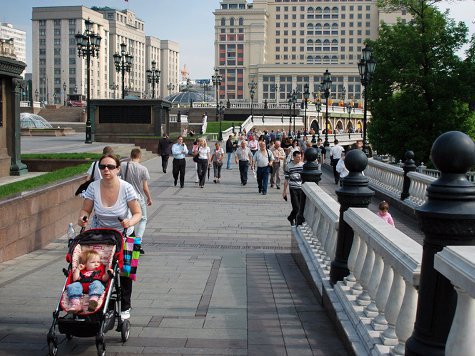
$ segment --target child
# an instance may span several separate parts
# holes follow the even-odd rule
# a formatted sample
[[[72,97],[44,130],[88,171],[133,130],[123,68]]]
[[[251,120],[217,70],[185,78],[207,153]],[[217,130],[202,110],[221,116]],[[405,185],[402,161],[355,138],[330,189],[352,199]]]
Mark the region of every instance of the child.
[[[88,293],[90,297],[88,307],[88,311],[93,312],[97,307],[99,298],[103,293],[105,288],[102,282],[107,282],[109,279],[109,275],[105,270],[105,266],[100,261],[100,256],[98,252],[93,250],[82,251],[79,257],[79,265],[73,272],[72,279],[74,282],[67,286],[67,293],[71,303],[71,307],[68,311],[68,313],[75,313],[82,310],[80,299],[84,293]]]
[[[376,214],[388,223],[393,226],[395,226],[394,222],[391,215],[388,211],[389,211],[389,206],[387,202],[385,201],[381,201],[379,205],[379,212]]]

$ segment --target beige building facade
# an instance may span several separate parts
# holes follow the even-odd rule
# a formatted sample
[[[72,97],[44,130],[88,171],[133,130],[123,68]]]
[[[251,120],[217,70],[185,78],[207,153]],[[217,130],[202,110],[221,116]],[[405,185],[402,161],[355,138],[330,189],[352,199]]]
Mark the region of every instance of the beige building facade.
[[[366,39],[376,40],[380,21],[393,23],[399,18],[408,17],[402,12],[387,14],[379,10],[375,0],[360,1],[270,0],[255,0],[251,3],[244,0],[221,0],[219,9],[215,10],[215,65],[224,79],[219,90],[220,99],[239,100],[249,100],[249,83],[256,83],[254,100],[285,103],[289,93],[296,90],[302,93],[304,84],[309,83],[310,93],[318,97],[319,85],[322,81],[325,70],[330,70],[332,81],[331,96],[332,100],[361,101],[362,88],[357,67]]]
[[[131,10],[118,10],[108,7],[59,6],[55,7],[33,7],[32,14],[32,55],[33,91],[38,90],[39,94],[39,100],[49,104],[62,104],[68,94],[76,93],[86,95],[87,89],[87,66],[86,59],[78,57],[75,34],[85,32],[85,20],[89,19],[94,23],[92,31],[101,36],[100,48],[97,57],[91,57],[91,99],[121,98],[122,92],[122,74],[116,71],[113,55],[120,52],[122,43],[126,43],[126,52],[134,57],[130,72],[126,72],[124,78],[124,84],[127,94],[139,97],[148,97],[150,90],[145,71],[150,68],[153,59],[158,63],[158,69],[163,72],[162,63],[164,63],[162,56],[168,54],[161,47],[161,40],[145,35],[145,23],[141,20]],[[173,54],[179,61],[179,45],[175,43]],[[164,92],[159,90],[158,95],[162,96]],[[174,76],[178,77],[178,67]]]

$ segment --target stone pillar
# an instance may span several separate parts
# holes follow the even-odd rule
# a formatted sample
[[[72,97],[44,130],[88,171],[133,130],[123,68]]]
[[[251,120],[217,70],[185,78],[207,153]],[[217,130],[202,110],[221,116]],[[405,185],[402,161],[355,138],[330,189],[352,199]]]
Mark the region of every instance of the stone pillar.
[[[358,207],[367,208],[370,202],[374,192],[368,188],[369,179],[362,174],[368,163],[368,159],[363,151],[355,149],[349,152],[345,158],[345,165],[349,173],[342,181],[342,187],[336,190],[340,206],[339,227],[335,257],[331,264],[330,277],[330,282],[332,285],[341,280],[349,274],[348,263],[348,259],[351,249],[353,241],[353,230],[343,219],[343,213],[351,207]]]
[[[406,161],[404,163],[403,167],[402,167],[404,171],[404,176],[403,187],[400,199],[404,200],[409,197],[410,180],[411,179],[407,176],[408,172],[413,172],[415,171],[417,167],[413,159],[414,155],[413,151],[407,151],[405,154]]]
[[[301,173],[302,184],[312,182],[318,184],[321,179],[322,172],[319,168],[319,165],[316,161],[318,157],[317,149],[313,148],[308,148],[305,152],[305,158],[306,162],[303,166],[303,170]],[[306,197],[305,193],[301,190],[300,197],[300,204],[299,211],[296,218],[296,225],[301,225],[305,220],[304,216],[304,212],[306,201]]]
[[[10,155],[11,155],[10,175],[15,176],[19,176],[28,173],[27,166],[21,162],[21,143],[20,132],[21,128],[20,119],[20,97],[22,89],[25,84],[23,80],[14,78],[16,79],[12,79],[12,88],[11,107],[12,119],[8,123],[8,125],[12,125],[11,130],[11,142],[12,142]]]
[[[406,355],[444,355],[446,341],[453,321],[457,298],[456,292],[450,281],[434,268],[434,255],[449,245],[475,245],[475,185],[467,180],[466,173],[475,163],[475,144],[470,137],[461,132],[452,131],[443,134],[437,138],[432,147],[431,158],[435,167],[441,171],[441,176],[427,188],[427,202],[416,210],[420,226],[425,235],[421,268],[419,292],[416,319],[413,333],[406,343]]]

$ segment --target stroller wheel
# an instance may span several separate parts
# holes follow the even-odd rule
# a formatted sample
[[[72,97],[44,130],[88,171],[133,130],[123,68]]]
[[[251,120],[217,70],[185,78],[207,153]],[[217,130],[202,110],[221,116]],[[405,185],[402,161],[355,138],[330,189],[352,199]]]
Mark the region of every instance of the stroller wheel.
[[[57,344],[58,343],[53,340],[52,340],[48,341],[49,356],[56,356],[57,354],[58,349]]]
[[[121,329],[121,338],[122,342],[126,342],[128,340],[130,333],[130,322],[129,320],[125,320],[122,322]]]
[[[98,356],[105,356],[106,354],[106,346],[105,344],[103,335],[100,335],[96,336],[96,344],[97,352]]]

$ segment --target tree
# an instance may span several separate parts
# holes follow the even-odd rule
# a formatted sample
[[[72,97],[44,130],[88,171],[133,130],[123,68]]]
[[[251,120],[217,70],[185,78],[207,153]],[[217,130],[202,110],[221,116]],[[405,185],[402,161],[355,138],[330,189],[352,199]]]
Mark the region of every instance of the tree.
[[[475,84],[475,42],[472,37],[465,61],[455,54],[462,46],[468,43],[468,28],[463,22],[457,23],[448,17],[448,13],[443,14],[434,7],[434,3],[423,0],[380,1],[380,6],[389,10],[402,5],[414,18],[408,23],[399,22],[391,26],[382,23],[378,40],[370,42],[377,65],[368,93],[369,108],[372,114],[371,122],[368,126],[368,137],[374,148],[380,152],[389,153],[399,159],[403,159],[405,151],[409,149],[414,151],[417,160],[427,162],[432,144],[437,137],[444,132],[454,130],[474,133],[474,113],[469,104],[474,102]]]

